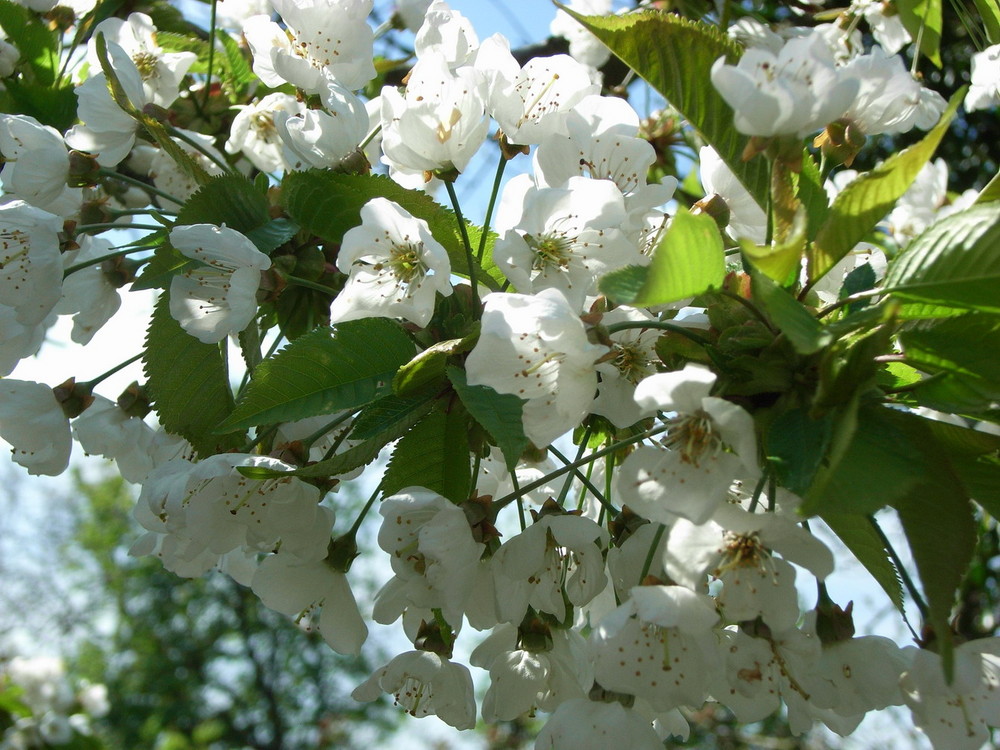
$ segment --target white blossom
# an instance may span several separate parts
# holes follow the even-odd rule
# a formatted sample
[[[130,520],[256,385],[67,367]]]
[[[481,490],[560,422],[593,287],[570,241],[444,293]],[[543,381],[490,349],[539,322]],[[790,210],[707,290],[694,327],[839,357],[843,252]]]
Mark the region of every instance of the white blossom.
[[[244,329],[255,316],[257,308],[256,297],[261,271],[270,267],[271,260],[258,250],[248,238],[231,228],[206,224],[197,224],[176,227],[170,231],[170,243],[182,254],[203,264],[173,277],[170,289],[170,313],[186,331],[204,343],[215,343]]]
[[[433,237],[426,222],[413,216],[397,204],[384,198],[374,198],[361,209],[362,223],[345,233],[337,260],[337,267],[349,277],[345,286],[331,306],[331,321],[336,322],[369,317],[400,317],[425,327],[433,314],[436,293],[447,296],[453,293],[449,277],[451,267],[447,252]]]
[[[381,109],[383,161],[394,171],[418,176],[428,172],[455,170],[462,172],[486,138],[489,121],[485,114],[483,79],[477,70],[467,66],[451,72],[445,58],[438,54],[423,55],[410,72],[405,94],[401,94],[393,87],[384,87],[381,99]]]
[[[287,81],[309,93],[318,93],[325,87],[327,78],[332,77],[347,89],[354,90],[362,86],[376,74],[372,60],[373,31],[366,21],[374,0],[271,0],[287,26],[283,29],[265,15],[251,16],[244,25],[244,33],[253,53],[253,70],[265,84],[277,88]]]
[[[682,371],[650,375],[636,386],[635,399],[646,416],[659,411],[676,414],[666,420],[669,427],[666,438],[651,446],[641,446],[624,461],[618,476],[618,487],[624,501],[641,515],[654,521],[670,523],[679,516],[698,524],[708,520],[720,505],[727,500],[730,487],[734,480],[756,475],[756,441],[752,418],[746,411],[731,402],[708,395],[715,381],[715,374],[700,365],[688,364]]]
[[[93,39],[103,33],[110,51],[112,44],[116,45],[131,59],[141,78],[147,101],[163,106],[168,106],[177,98],[181,81],[196,59],[194,52],[165,52],[156,41],[156,29],[150,16],[143,13],[130,13],[127,19],[108,18],[100,22],[93,30]],[[100,70],[100,63],[96,50],[96,43],[92,40],[88,49],[88,60],[93,70]]]
[[[606,750],[610,747],[626,747],[632,750],[662,750],[663,743],[648,721],[636,712],[616,702],[603,703],[581,698],[567,701],[558,707],[536,738],[535,750]]]
[[[397,656],[354,690],[352,695],[357,701],[374,701],[383,693],[393,694],[396,704],[416,718],[435,714],[443,721],[458,729],[470,729],[474,727],[476,710],[471,675],[466,667],[437,654],[424,651],[410,651]]]
[[[11,445],[11,453],[14,461],[27,469],[29,474],[57,476],[67,469],[72,445],[69,422],[51,387],[42,384],[6,378],[0,381],[0,437]]]
[[[336,570],[325,560],[304,562],[296,557],[280,553],[264,558],[253,577],[251,587],[264,604],[270,608],[294,618],[301,625],[316,626],[327,644],[340,654],[357,655],[367,637],[368,629],[360,613],[346,574]]]
[[[953,677],[950,683],[946,680],[941,659],[938,654],[923,649],[912,651],[912,663],[900,679],[903,696],[917,726],[925,732],[936,750],[977,750],[992,736],[989,727],[996,727],[1000,716],[1000,639],[993,637],[963,643],[954,649],[953,662]]]
[[[964,105],[967,111],[981,110],[996,107],[1000,102],[1000,44],[996,44],[974,54],[972,58],[972,65],[970,85],[964,101]]]
[[[41,124],[35,118],[25,115],[1,114],[0,119],[0,150],[5,162],[0,178],[3,190],[47,211],[63,214],[63,211],[53,211],[53,204],[62,199],[73,210],[78,207],[80,199],[80,189],[71,189],[66,186],[69,167],[69,158],[62,137],[55,129]]]
[[[842,115],[857,93],[859,82],[836,68],[832,52],[819,34],[788,41],[777,55],[755,48],[747,49],[736,66],[728,65],[724,58],[719,58],[712,67],[712,83],[735,112],[734,126],[741,133],[757,136],[792,135],[802,137],[823,127]]]
[[[414,41],[414,50],[419,61],[433,56],[442,58],[450,69],[469,63],[479,45],[479,40],[471,23],[463,14],[452,9],[443,0],[435,0],[429,4],[423,3],[426,7]]]
[[[0,305],[13,309],[17,322],[26,327],[36,326],[44,321],[54,309],[61,295],[63,271],[59,235],[63,228],[63,221],[58,217],[23,201],[13,200],[0,206]]]
[[[535,292],[545,289],[558,289],[574,309],[582,311],[586,296],[593,293],[597,279],[603,274],[626,265],[640,263],[644,260],[638,249],[619,228],[626,222],[625,198],[614,182],[575,176],[569,178],[565,187],[536,188],[526,176],[511,181],[504,192],[496,228],[501,236],[494,246],[494,261],[520,292]]]
[[[306,105],[290,95],[276,92],[267,95],[256,102],[241,108],[233,120],[229,137],[225,145],[226,152],[230,154],[241,153],[263,172],[276,172],[286,165],[282,155],[282,142],[279,137],[274,118],[278,112],[287,112],[292,116],[304,113]]]
[[[522,68],[513,57],[505,40],[491,37],[480,46],[475,65],[487,77],[488,109],[511,143],[536,144],[556,132],[563,132],[566,112],[589,94],[598,93],[598,86],[592,83],[587,68],[567,55],[533,58]]]
[[[533,295],[511,294],[490,294],[485,297],[480,339],[466,361],[468,382],[473,385],[488,385],[498,392],[516,395],[525,400],[522,416],[525,434],[537,447],[544,447],[577,424],[589,410],[598,383],[593,364],[606,351],[606,347],[589,343],[582,321],[559,290],[550,288]]]

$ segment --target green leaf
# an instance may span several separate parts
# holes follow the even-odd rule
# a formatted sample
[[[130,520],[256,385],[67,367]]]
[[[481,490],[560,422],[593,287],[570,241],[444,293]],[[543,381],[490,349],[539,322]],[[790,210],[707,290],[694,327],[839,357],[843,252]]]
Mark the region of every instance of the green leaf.
[[[725,259],[723,242],[715,221],[706,214],[693,214],[681,207],[672,220],[654,252],[652,260],[648,267],[630,266],[607,274],[599,282],[599,289],[617,303],[638,306],[650,306],[669,303],[699,294],[713,288],[721,287],[725,274]]]
[[[919,49],[921,53],[929,58],[937,68],[941,68],[940,46],[942,27],[942,0],[896,0],[895,4],[904,27],[910,35],[911,39],[920,41]]]
[[[800,495],[808,490],[821,464],[832,436],[833,418],[828,414],[819,419],[811,419],[807,410],[797,408],[781,413],[771,424],[767,431],[766,448],[768,457],[775,467],[778,480],[782,486]]]
[[[158,288],[163,289],[168,289],[173,277],[201,264],[197,261],[183,255],[171,246],[164,245],[156,249],[152,258],[143,268],[141,273],[132,285],[131,289],[135,291]]]
[[[20,54],[20,58],[31,66],[35,79],[32,83],[48,89],[55,83],[60,64],[57,32],[50,30],[39,15],[9,0],[0,0],[0,24],[8,41],[16,46]]]
[[[67,85],[56,88],[42,88],[35,84],[27,83],[15,78],[8,78],[2,82],[17,112],[35,117],[39,122],[62,131],[69,129],[76,121],[77,99],[73,85]]]
[[[981,16],[988,40],[992,44],[1000,43],[1000,4],[995,0],[974,0],[975,5]]]
[[[928,450],[924,450],[922,458],[926,460],[924,472],[932,480],[922,482],[895,503],[922,585],[929,609],[929,620],[934,629],[946,674],[951,674],[952,640],[950,618],[958,590],[974,553],[977,536],[972,507],[965,493],[961,491],[959,479],[948,464]]]
[[[207,223],[219,225],[223,224],[242,233],[247,234],[271,222],[266,195],[261,194],[248,179],[240,175],[229,174],[213,177],[196,191],[184,204],[177,217],[177,224],[183,225]]]
[[[267,223],[245,232],[247,236],[261,252],[268,254],[288,241],[298,232],[299,228],[295,223],[283,218],[269,220]]]
[[[449,411],[435,410],[413,427],[396,445],[382,481],[381,490],[387,495],[409,487],[422,487],[437,492],[456,503],[468,500],[471,476],[468,437],[468,416],[462,408],[453,408]]]
[[[453,339],[437,343],[421,352],[401,368],[393,380],[392,386],[395,394],[401,396],[411,395],[428,388],[439,389],[445,384],[445,371],[449,356],[471,349],[478,337],[478,333],[474,336],[461,339]]]
[[[256,467],[242,467],[239,471],[245,476],[256,479],[263,479],[284,476],[295,476],[309,478],[321,477],[325,478],[334,477],[372,462],[386,445],[399,438],[425,417],[435,401],[428,399],[419,407],[408,411],[397,420],[388,425],[383,431],[364,441],[323,461],[291,471],[278,471]]]
[[[972,313],[963,316],[944,319],[940,322],[926,323],[904,330],[899,336],[908,361],[930,372],[943,370],[973,376],[1000,383],[1000,316]]]
[[[490,387],[483,385],[472,386],[468,384],[465,371],[460,368],[452,366],[447,368],[447,375],[460,399],[469,413],[487,432],[503,453],[507,467],[512,472],[530,443],[524,433],[522,419],[524,402],[519,398],[511,394],[500,394]]]
[[[225,80],[237,98],[243,97],[250,83],[256,79],[243,51],[236,39],[227,33],[220,33],[216,37],[221,43],[224,49],[225,57]]]
[[[374,197],[384,197],[398,204],[415,217],[426,221],[434,238],[444,246],[448,253],[454,274],[468,277],[468,260],[459,231],[455,214],[441,206],[424,192],[405,189],[386,177],[378,176],[341,174],[326,170],[311,170],[287,174],[282,182],[281,195],[282,204],[290,217],[304,229],[331,243],[340,243],[348,230],[360,224],[360,209]],[[478,281],[497,291],[505,278],[491,260],[488,252],[483,264],[476,271]],[[469,225],[470,240],[475,248],[481,236],[481,229]]]
[[[366,406],[354,420],[349,440],[367,440],[390,430],[396,425],[406,420],[413,414],[418,412],[424,413],[428,410],[424,408],[433,401],[434,394],[421,394],[416,396],[404,397],[389,395]]]
[[[1000,200],[1000,174],[998,172],[980,192],[974,203],[979,204]]]
[[[868,514],[872,513],[900,499],[919,482],[925,469],[918,449],[904,431],[890,419],[889,410],[878,405],[858,409],[856,426],[851,433],[849,443],[839,452],[839,460],[820,469],[812,486],[806,493],[801,511],[804,515],[838,513]]]
[[[872,525],[875,521],[867,516],[841,513],[825,513],[820,516],[855,557],[868,571],[885,592],[893,604],[900,612],[904,612],[904,602],[903,591],[898,571],[889,557],[878,533]]]
[[[997,411],[997,403],[1000,399],[1000,385],[994,381],[987,381],[977,377],[960,375],[956,373],[947,373],[940,377],[929,378],[908,393],[920,405],[942,411],[967,415],[986,415]]]
[[[1000,281],[1000,204],[992,202],[976,206],[937,222],[915,240],[901,257],[892,264],[885,279],[885,286],[894,296],[902,299],[956,308],[968,308],[1000,314],[1000,296],[997,292]]]
[[[262,252],[266,253],[275,248],[266,246],[290,231],[294,234],[293,225],[285,220],[271,220],[268,213],[267,198],[259,193],[250,181],[240,175],[221,175],[213,178],[197,190],[182,206],[177,217],[176,225],[188,225],[205,223],[219,225],[223,224],[248,236]],[[162,245],[131,287],[135,290],[158,288],[167,289],[174,276],[200,264],[168,245]]]
[[[269,423],[292,421],[362,406],[389,393],[391,381],[397,370],[412,357],[414,345],[395,322],[382,318],[367,318],[338,324],[330,328],[321,328],[299,338],[258,366],[236,409],[218,429],[222,431]]]
[[[797,185],[797,196],[807,212],[807,235],[809,240],[814,240],[829,213],[829,199],[823,184],[822,174],[811,153],[806,149],[803,156],[801,173],[792,176]]]
[[[786,291],[764,275],[756,274],[753,278],[753,291],[755,299],[761,303],[771,320],[787,337],[797,351],[802,354],[815,353],[829,344],[833,339],[832,335],[808,310]]]
[[[618,57],[663,96],[718,154],[763,208],[768,191],[767,165],[764,159],[743,160],[742,155],[747,139],[733,128],[733,112],[711,83],[710,72],[715,60],[724,55],[731,65],[743,54],[740,46],[713,25],[687,19],[675,14],[653,11],[606,16],[583,16],[556,2],[561,8],[579,21]]]
[[[800,208],[795,215],[790,236],[783,242],[776,242],[769,246],[759,246],[745,238],[740,240],[741,249],[755,267],[778,284],[785,284],[793,274],[800,268],[802,255],[806,247],[807,237],[807,215],[805,210]]]
[[[994,457],[981,457],[976,459],[953,460],[953,465],[960,480],[968,495],[996,519],[1000,519],[1000,460]]]
[[[166,430],[186,438],[202,457],[240,447],[244,441],[244,431],[231,429],[222,434],[215,432],[216,426],[228,416],[234,407],[226,367],[219,346],[202,343],[184,331],[170,314],[168,294],[164,293],[159,298],[149,325],[143,359],[148,388],[160,422]]]
[[[963,87],[954,96],[936,126],[919,142],[891,156],[871,171],[863,174],[848,185],[835,199],[808,253],[808,273],[810,282],[815,283],[862,240],[890,210],[895,203],[908,189],[922,168],[930,159],[948,129],[965,92]]]

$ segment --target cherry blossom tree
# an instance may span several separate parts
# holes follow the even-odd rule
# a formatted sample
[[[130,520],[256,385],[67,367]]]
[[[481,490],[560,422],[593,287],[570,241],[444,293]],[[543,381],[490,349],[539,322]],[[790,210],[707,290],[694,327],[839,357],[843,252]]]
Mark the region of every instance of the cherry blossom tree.
[[[97,363],[81,349],[80,370],[58,384],[9,379],[0,388],[0,434],[29,474],[60,475],[71,461],[72,441],[113,461],[140,490],[135,516],[144,531],[131,548],[184,578],[219,569],[270,607],[319,632],[335,652],[358,654],[372,625],[400,623],[410,644],[353,691],[360,702],[388,695],[412,717],[435,716],[459,730],[540,711],[550,715],[536,748],[651,746],[688,735],[691,715],[719,704],[749,723],[783,710],[797,734],[819,724],[848,736],[869,712],[904,705],[935,748],[978,748],[995,728],[1000,661],[996,637],[972,639],[952,619],[982,517],[1000,514],[1000,304],[1000,180],[948,187],[948,162],[935,156],[954,122],[1000,102],[1000,8],[991,0],[954,12],[981,49],[967,62],[971,82],[946,99],[920,71],[941,64],[942,2],[866,2],[811,15],[806,8],[773,25],[745,5],[561,3],[553,28],[567,48],[524,55],[441,1],[403,3],[379,24],[372,0],[213,1],[206,30],[179,16],[81,0],[68,6],[0,0],[2,99],[0,240],[0,364],[16,376],[18,362],[42,351],[58,315],[74,315],[74,342],[85,346],[118,309],[122,290],[155,299],[143,340],[122,343],[124,361]],[[869,573],[913,633],[909,644],[855,631],[851,602],[832,600],[825,583],[837,566],[818,526],[825,525]],[[391,572],[372,604],[357,600],[351,586],[353,562],[387,557]],[[101,390],[108,376],[139,359],[144,377],[119,397]],[[887,508],[899,518],[911,564],[874,514]],[[352,482],[370,494],[362,511],[347,510],[337,491]],[[871,157],[880,141],[905,135],[913,144],[882,159]],[[478,181],[470,165],[482,157],[496,164],[493,183]],[[488,684],[480,707],[463,652]],[[472,193],[488,195],[483,216],[466,216]]]

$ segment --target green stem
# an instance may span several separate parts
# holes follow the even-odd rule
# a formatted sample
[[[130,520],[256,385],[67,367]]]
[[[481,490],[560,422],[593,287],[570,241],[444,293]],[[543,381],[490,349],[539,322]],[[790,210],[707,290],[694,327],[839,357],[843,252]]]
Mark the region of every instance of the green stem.
[[[330,448],[325,453],[322,458],[322,461],[326,461],[334,456],[346,438],[349,431],[345,430],[334,440]]]
[[[567,477],[567,481],[565,486],[571,484],[572,480],[574,476],[581,481],[585,488],[593,494],[603,508],[607,509],[612,518],[617,516],[618,510],[611,506],[600,491],[593,484],[588,477],[579,470],[579,468],[575,468]],[[574,462],[571,461],[551,445],[548,450],[566,465],[575,464],[581,465],[586,462],[580,457]],[[562,505],[563,501],[562,495],[559,500],[559,504]]]
[[[477,265],[468,235],[467,226],[452,182],[446,180],[445,184],[452,206],[454,210],[467,257],[470,284],[471,288],[473,313],[475,319],[479,319],[481,314],[476,269]]]
[[[112,260],[132,253],[146,251],[151,248],[144,246],[142,247],[134,248],[107,254],[78,264],[73,265],[65,269],[63,277],[64,279],[73,273],[102,263],[108,260]]]
[[[645,580],[649,573],[655,552],[661,541],[666,528],[665,524],[657,524],[658,527],[646,556],[639,580],[639,586]]]
[[[88,391],[109,377],[142,358],[143,353],[141,352],[119,364],[102,374],[86,382],[79,384],[80,387],[88,390]]]
[[[227,173],[232,172],[232,167],[225,160],[214,154],[208,148],[179,129],[169,125],[165,125],[165,129],[170,136],[187,144],[200,153]]]
[[[765,484],[767,482],[769,471],[769,466],[766,466],[757,483],[754,490],[748,512],[754,513],[759,503],[760,497],[762,496]]]
[[[184,201],[141,180],[124,175],[114,170],[101,167],[97,173],[101,176],[116,179],[144,190],[151,194],[168,200],[180,206],[184,206]]]
[[[480,263],[484,256],[488,238],[492,217],[499,191],[500,186],[505,169],[508,160],[501,154],[498,164],[491,193],[484,220],[483,228],[477,253],[477,257]]]
[[[373,129],[359,145],[358,148],[359,151],[363,151],[382,130],[382,125],[380,124]]]
[[[169,209],[157,208],[139,208],[135,209],[110,210],[109,213],[116,218],[124,216],[141,215],[149,215],[155,217],[161,216],[166,213],[176,217],[177,212]]]
[[[883,289],[873,289],[856,293],[843,298],[818,311],[816,317],[821,318],[841,307],[851,304],[858,301],[878,296],[887,293],[891,290]],[[813,286],[814,282],[811,282],[809,286],[802,291],[807,292]]]
[[[332,420],[321,428],[300,441],[307,450],[316,441],[336,428],[354,416],[356,412],[352,410],[347,410],[336,418]]]
[[[773,186],[774,160],[768,160],[767,174],[768,184],[768,191],[766,199],[766,235],[764,245],[766,247],[770,247],[773,241],[774,223]]]
[[[653,321],[625,321],[613,324],[607,327],[606,330],[609,335],[625,330],[634,329],[655,329],[673,331],[683,336],[707,349],[713,347],[712,342],[684,327],[676,324],[665,321],[651,320]]]
[[[334,291],[330,288],[315,282],[288,274],[282,274],[283,279],[290,284],[322,292],[330,296],[334,296]]]
[[[284,334],[279,333],[268,349],[267,353],[265,354],[264,359],[268,359],[276,352],[278,348],[281,344],[284,339]]]
[[[345,536],[353,536],[357,533],[363,520],[373,505],[375,501],[381,493],[381,485],[379,485],[368,499],[351,528]]]
[[[521,500],[522,491],[517,478],[515,470],[510,472],[510,478],[514,491],[517,496],[519,521],[521,531],[526,530],[526,519],[524,513],[524,509]]]
[[[117,229],[153,230],[154,231],[165,229],[164,225],[128,224],[123,224],[110,222],[104,223],[86,224],[75,226],[75,233],[81,233],[100,232]]]
[[[203,107],[207,109],[210,96],[210,86],[212,77],[213,69],[216,33],[217,0],[212,0],[211,5],[209,31],[207,69],[205,85],[205,94],[203,100]]]
[[[560,506],[564,507],[565,500],[568,495],[572,485],[574,475],[579,475],[582,479],[584,476],[578,471],[567,475],[557,501]],[[591,431],[589,425],[585,430],[582,440],[580,442],[575,460],[578,461],[582,459],[586,450]],[[565,463],[570,463],[556,449],[551,451]]]
[[[925,621],[929,619],[929,609],[905,568],[898,554],[873,515],[869,514],[868,519],[893,563],[903,583]]]
[[[612,453],[625,446],[636,443],[662,433],[670,428],[666,425],[662,425],[650,429],[631,437],[614,443],[599,450],[589,454],[579,462],[571,462],[553,471],[541,478],[502,497],[494,503],[494,507],[499,510],[525,494],[545,485],[552,479],[574,470],[587,463]]]
[[[278,428],[277,424],[269,426],[268,429],[260,430],[255,438],[243,446],[241,453],[249,453],[259,444],[266,440],[269,440],[276,432]]]

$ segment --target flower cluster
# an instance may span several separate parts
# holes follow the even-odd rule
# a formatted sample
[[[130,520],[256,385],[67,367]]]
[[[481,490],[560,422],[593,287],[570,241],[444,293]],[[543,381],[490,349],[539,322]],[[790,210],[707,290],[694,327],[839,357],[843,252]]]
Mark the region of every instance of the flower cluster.
[[[208,40],[180,47],[144,13],[68,23],[87,49],[67,49],[54,74],[75,85],[75,113],[0,114],[0,368],[4,377],[39,350],[60,315],[73,316],[73,342],[85,346],[119,310],[122,289],[156,298],[141,357],[146,377],[113,401],[95,392],[111,373],[53,386],[6,377],[0,384],[0,435],[30,474],[58,475],[67,469],[74,440],[140,487],[135,517],[144,531],[131,548],[186,578],[219,569],[346,655],[360,652],[371,621],[401,626],[412,644],[353,691],[359,702],[389,694],[411,716],[435,715],[457,729],[550,712],[536,748],[659,747],[667,736],[688,737],[690,718],[711,702],[752,723],[784,709],[796,734],[818,723],[849,735],[870,711],[905,704],[937,748],[976,748],[999,716],[1000,641],[951,631],[948,615],[963,569],[936,577],[924,519],[907,529],[926,594],[899,570],[927,621],[916,647],[854,632],[850,606],[838,607],[825,588],[835,557],[804,520],[821,514],[896,599],[896,554],[871,514],[891,504],[907,523],[943,495],[958,523],[974,523],[971,500],[996,503],[995,365],[948,342],[971,331],[995,343],[995,190],[948,197],[946,165],[930,156],[954,110],[897,53],[912,42],[886,3],[854,2],[835,23],[773,30],[747,17],[721,35],[709,24],[650,9],[609,24],[576,15],[610,13],[610,2],[572,2],[553,25],[572,53],[524,58],[499,34],[485,39],[443,0],[401,3],[392,21],[375,29],[372,0],[272,0],[271,6],[228,0]],[[615,50],[676,107],[644,120],[602,68],[618,34],[635,34]],[[349,578],[364,521],[381,517],[376,543],[392,570],[370,606],[356,601]],[[659,33],[728,52],[665,71],[628,53]],[[465,220],[458,192],[480,155],[494,154],[498,168],[482,227]],[[920,145],[862,174],[846,170],[871,138],[914,130],[931,131]],[[992,108],[1000,101],[996,46],[975,56],[966,109]],[[17,35],[5,27],[0,76],[19,92],[43,63],[17,57]],[[665,168],[670,143],[685,141],[698,156],[701,180]],[[490,681],[478,708],[471,671],[453,655],[472,630],[482,634],[469,659]],[[377,51],[380,36],[410,28],[413,54],[397,65]],[[63,731],[64,700],[33,706],[42,734]],[[354,518],[336,490],[362,480],[372,498]],[[947,430],[914,408],[928,406],[961,416]],[[965,556],[973,555],[967,526],[947,528]],[[854,497],[855,465],[878,475]],[[55,32],[27,10],[36,40]],[[864,48],[858,24],[865,23],[880,43]],[[29,703],[43,691],[14,676]],[[518,159],[523,173],[504,181],[507,164]],[[953,477],[961,497],[942,489],[941,476]]]
[[[91,720],[100,718],[108,713],[107,691],[104,685],[84,682],[74,685],[66,675],[65,666],[60,659],[49,657],[14,657],[0,667],[0,693],[3,697],[3,707],[0,711],[6,729],[0,739],[0,748],[7,750],[25,750],[75,745],[83,738],[90,738],[92,734]]]

